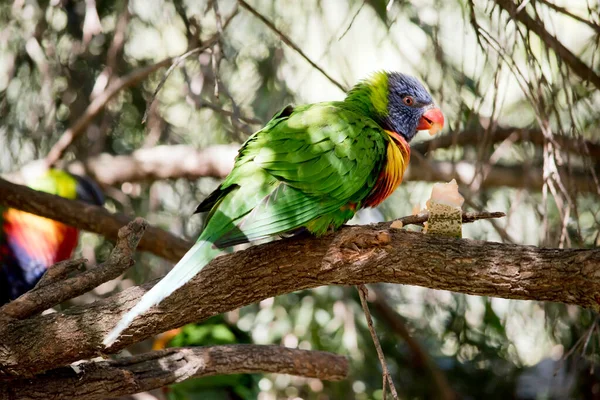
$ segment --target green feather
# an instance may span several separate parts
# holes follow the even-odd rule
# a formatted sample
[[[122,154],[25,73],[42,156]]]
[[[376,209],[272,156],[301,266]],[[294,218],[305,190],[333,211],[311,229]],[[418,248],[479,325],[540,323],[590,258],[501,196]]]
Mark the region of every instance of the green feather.
[[[289,106],[278,112],[265,127],[251,136],[240,149],[232,171],[217,190],[201,203],[197,211],[209,211],[205,227],[196,244],[172,270],[169,274],[147,293],[126,315],[104,340],[105,345],[110,345],[135,318],[162,300],[193,277],[225,247],[275,236],[305,228],[318,235],[337,228],[350,219],[373,188],[385,160],[388,137],[375,121],[387,112],[387,74],[378,72],[368,80],[360,83],[349,93],[345,101],[321,103],[293,108]]]

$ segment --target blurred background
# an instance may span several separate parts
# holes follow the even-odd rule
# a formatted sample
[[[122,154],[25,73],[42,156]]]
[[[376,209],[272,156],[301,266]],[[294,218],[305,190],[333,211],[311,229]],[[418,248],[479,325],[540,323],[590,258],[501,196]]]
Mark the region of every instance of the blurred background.
[[[127,0],[16,0],[0,2],[0,173],[13,177],[45,158],[65,132],[74,136],[73,144],[52,157],[55,166],[93,178],[104,190],[108,210],[140,216],[175,234],[193,240],[202,226],[203,216],[191,213],[228,172],[238,146],[284,105],[344,99],[344,90],[374,71],[384,69],[413,74],[426,83],[447,120],[444,132],[433,138],[422,132],[414,141],[411,166],[401,187],[379,208],[361,213],[354,223],[368,223],[408,215],[425,205],[434,182],[457,179],[467,210],[505,211],[507,218],[464,225],[464,238],[553,247],[591,248],[600,245],[600,76],[600,2],[593,0],[496,0],[407,0],[249,0],[249,8],[233,0]],[[600,373],[597,368],[600,333],[597,314],[575,306],[485,298],[399,285],[379,285],[373,309],[375,324],[402,399],[600,399]],[[380,367],[355,290],[347,287],[324,287],[270,299],[205,321],[163,338],[155,346],[181,346],[232,343],[278,344],[296,348],[332,351],[349,357],[351,368],[349,379],[335,383],[283,375],[226,376],[192,380],[146,396],[174,399],[382,399]],[[164,274],[172,264],[149,254],[139,254],[139,262],[122,279],[105,284],[74,302],[88,302]],[[99,236],[84,233],[77,251],[93,263],[106,257],[112,245]],[[153,95],[175,57],[208,43],[208,48],[180,60],[154,99]]]

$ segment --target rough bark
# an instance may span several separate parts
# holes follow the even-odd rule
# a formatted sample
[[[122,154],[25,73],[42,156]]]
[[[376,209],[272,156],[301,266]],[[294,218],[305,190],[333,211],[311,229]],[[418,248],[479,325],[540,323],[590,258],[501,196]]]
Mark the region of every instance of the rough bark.
[[[0,328],[0,379],[18,376],[31,376],[43,371],[106,352],[112,353],[152,335],[275,296],[295,291],[326,285],[356,285],[365,283],[384,282],[414,285],[478,295],[519,299],[563,302],[600,310],[600,249],[553,249],[438,237],[392,229],[386,224],[346,227],[336,233],[320,238],[298,237],[262,245],[215,259],[189,283],[142,317],[137,319],[113,347],[106,349],[101,344],[102,338],[154,283],[133,287],[111,297],[85,306],[74,307],[63,312],[14,321]]]
[[[348,363],[345,357],[326,352],[298,350],[269,345],[225,345],[208,347],[176,348],[153,352],[111,361],[93,361],[80,363],[73,367],[64,367],[36,376],[33,380],[23,379],[0,383],[0,399],[37,399],[42,400],[53,399],[86,400],[105,399],[108,393],[112,397],[136,393],[162,387],[188,379],[215,375],[264,372],[271,373],[282,373],[335,381],[344,379],[348,372]]]

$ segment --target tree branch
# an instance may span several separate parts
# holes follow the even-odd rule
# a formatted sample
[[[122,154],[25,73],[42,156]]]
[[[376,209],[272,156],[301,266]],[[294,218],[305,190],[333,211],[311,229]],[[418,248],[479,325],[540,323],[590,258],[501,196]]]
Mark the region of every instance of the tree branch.
[[[94,98],[85,111],[75,122],[73,125],[68,128],[50,150],[45,161],[48,166],[53,166],[62,156],[67,149],[73,142],[87,127],[96,116],[102,111],[109,101],[117,95],[122,89],[135,85],[157,70],[170,64],[173,58],[169,57],[155,64],[135,70],[129,74],[123,77],[114,79],[107,89]]]
[[[192,146],[182,145],[162,145],[150,148],[136,150],[130,155],[117,156],[105,154],[87,159],[83,164],[86,171],[100,184],[110,186],[125,182],[148,181],[167,179],[209,177],[222,178],[228,175],[232,168],[234,159],[239,149],[239,145],[215,145],[204,149],[198,150]],[[73,167],[78,168],[81,162],[77,162]]]
[[[119,230],[117,243],[111,252],[106,262],[66,280],[43,284],[24,294],[17,299],[0,307],[0,313],[11,318],[22,319],[29,317],[65,301],[79,296],[108,281],[116,278],[135,263],[133,258],[135,250],[148,224],[141,218],[137,218]]]
[[[402,217],[392,222],[394,228],[398,228],[402,226],[411,225],[422,225],[428,221],[429,215],[429,211],[421,212],[420,213],[408,216]],[[462,223],[471,223],[480,220],[486,219],[501,218],[505,216],[505,213],[501,212],[462,212]]]
[[[478,172],[475,164],[465,161],[452,162],[442,161],[429,161],[425,167],[417,152],[413,152],[409,167],[404,177],[404,181],[423,181],[436,182],[454,179],[460,182],[470,183],[475,179]],[[544,184],[544,176],[542,168],[526,168],[521,165],[517,166],[495,165],[490,167],[489,171],[479,187],[483,189],[488,188],[500,187],[525,188],[536,191],[541,191]],[[588,169],[573,168],[569,171],[565,168],[557,168],[564,182],[574,191],[581,193],[596,193],[598,189]]]
[[[138,150],[128,156],[116,156],[105,154],[86,160],[84,166],[89,174],[101,184],[108,186],[124,182],[143,181],[150,181],[158,179],[173,179],[183,177],[193,179],[209,176],[223,179],[231,170],[238,146],[234,145],[218,145],[199,150],[187,145],[165,145]],[[431,168],[423,168],[418,150],[423,146],[417,145],[405,176],[405,181],[424,181],[435,182],[455,178],[463,182],[471,182],[478,171],[473,163],[465,161],[456,162],[438,161],[430,161]],[[525,169],[521,166],[494,165],[490,167],[489,173],[482,183],[481,188],[490,188],[504,186],[518,188],[529,188],[533,190],[541,190],[544,182],[542,167]],[[589,170],[574,168],[569,173],[564,167],[558,170],[563,175],[564,181],[570,183],[579,193],[596,192],[597,188]],[[75,173],[81,164],[77,160],[72,167]]]
[[[129,223],[133,220],[122,214],[112,214],[104,208],[72,200],[33,190],[27,187],[9,182],[0,178],[0,192],[4,193],[0,201],[0,205],[18,209],[58,221],[80,229],[99,234],[115,242],[118,238],[118,230],[124,225]],[[143,236],[139,244],[138,249],[150,252],[165,259],[175,262],[179,260],[193,244],[152,225],[147,225]],[[480,219],[498,218],[504,216],[504,213],[496,212],[464,212],[463,217],[463,223],[473,222]],[[403,225],[415,224],[420,226],[428,219],[427,212],[401,218],[397,221]]]
[[[327,285],[354,285],[381,282],[414,285],[475,295],[530,300],[562,302],[600,310],[600,249],[554,249],[439,237],[390,228],[389,222],[375,225],[346,227],[335,233],[320,238],[296,237],[252,247],[246,250],[218,257],[202,270],[195,278],[159,305],[136,320],[109,352],[113,352],[161,332],[272,297],[295,291]],[[155,282],[130,288],[113,296],[88,305],[73,307],[64,312],[38,316],[25,320],[15,320],[0,326],[0,378],[32,376],[46,370],[84,358],[89,358],[107,351],[101,344],[103,337]]]
[[[30,379],[15,380],[8,382],[0,382],[0,399],[46,399],[93,400],[126,395],[158,388],[183,381],[187,379],[217,375],[249,373],[281,373],[316,378],[329,381],[338,381],[344,379],[348,372],[348,362],[345,357],[326,352],[292,349],[271,345],[251,345],[241,344],[204,347],[176,348],[142,354],[110,361],[91,361],[80,363],[75,366],[56,369]]]
[[[567,64],[575,74],[577,74],[582,80],[591,82],[598,89],[600,89],[600,75],[596,74],[593,69],[588,66],[566,47],[554,36],[547,31],[541,21],[535,20],[524,10],[517,11],[517,6],[513,0],[496,0],[496,3],[514,19],[524,24],[528,29],[536,34],[548,47],[552,48],[559,58]]]
[[[56,220],[77,228],[102,235],[116,243],[119,236],[119,229],[133,220],[122,214],[112,214],[104,208],[81,202],[64,198],[46,193],[33,190],[25,186],[14,184],[0,178],[0,204]],[[191,243],[176,237],[159,228],[148,225],[137,249],[151,252],[168,260],[179,260],[191,246]]]
[[[38,282],[34,288],[38,288],[49,285],[56,282],[63,280],[72,272],[82,267],[88,260],[84,258],[77,259],[70,259],[58,262],[47,269]]]

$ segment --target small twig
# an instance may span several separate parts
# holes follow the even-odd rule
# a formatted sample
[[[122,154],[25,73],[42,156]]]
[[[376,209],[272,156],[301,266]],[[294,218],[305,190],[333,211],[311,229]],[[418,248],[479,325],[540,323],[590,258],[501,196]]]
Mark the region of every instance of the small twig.
[[[234,117],[247,124],[258,125],[262,125],[264,121],[258,120],[260,119],[250,117],[246,117],[242,115],[235,115],[235,113],[231,111],[224,109],[218,105],[205,101],[197,96],[194,95],[193,98],[198,108],[207,108],[212,110],[222,115],[230,118]]]
[[[385,357],[376,333],[374,329],[372,318],[368,306],[366,298],[368,295],[368,290],[365,285],[356,285],[358,291],[361,303],[367,322],[368,328],[372,337],[382,368],[384,384],[383,385],[383,399],[385,399],[386,386],[385,381],[387,380],[392,396],[394,400],[399,400],[397,392],[391,376],[389,373],[385,359]]]
[[[462,223],[470,223],[474,222],[478,220],[486,219],[501,218],[507,215],[503,212],[478,212],[475,211],[471,212],[463,212],[462,217]],[[422,225],[428,220],[429,216],[429,212],[425,211],[418,214],[403,217],[398,219],[393,222],[393,226],[397,226],[401,223],[402,226],[411,225]]]
[[[220,25],[219,31],[208,39],[204,44],[181,55],[175,58],[171,58],[172,63],[168,70],[165,73],[159,84],[152,95],[150,100],[147,105],[144,115],[142,119],[142,123],[145,123],[147,119],[149,111],[158,93],[159,92],[169,76],[176,67],[182,63],[185,59],[191,55],[202,52],[213,46],[222,40],[222,33],[228,26],[233,19],[239,12],[237,5],[236,6],[229,16]]]
[[[364,1],[362,3],[353,16],[349,24],[342,34],[339,36],[338,41],[339,41],[348,33],[351,28],[355,20],[362,10],[366,3],[366,0],[362,0]]]
[[[78,269],[85,264],[88,260],[84,258],[78,258],[80,259],[65,260],[57,263],[48,268],[42,276],[36,285],[34,290],[41,287],[63,280],[67,277],[69,273]]]
[[[537,0],[539,1],[555,11],[559,12],[587,25],[591,28],[596,31],[597,34],[600,34],[600,26],[591,21],[570,12],[565,8],[557,5],[549,1],[545,0]]]
[[[372,289],[375,293],[375,300],[373,303],[378,313],[389,328],[404,340],[411,351],[414,359],[419,367],[429,372],[433,383],[435,384],[438,398],[445,400],[452,400],[456,398],[456,394],[450,385],[447,378],[442,371],[418,342],[411,335],[403,319],[385,299],[386,297],[383,291],[377,286],[381,285],[375,285]]]
[[[219,35],[219,41],[213,48],[211,60],[213,73],[215,80],[214,93],[214,97],[219,100],[220,80],[220,64],[223,57],[223,27],[222,18],[219,9],[218,5],[218,1],[212,1],[212,6],[215,16],[217,31]]]
[[[116,278],[134,264],[133,256],[136,248],[148,224],[143,218],[137,218],[126,226],[120,229],[117,242],[106,262],[95,268],[90,269],[70,279],[51,283],[35,288],[0,308],[0,313],[16,319],[24,319],[43,311],[55,305],[83,294],[105,282]]]
[[[268,27],[279,36],[281,40],[294,50],[314,68],[316,69],[332,83],[344,92],[346,92],[350,89],[332,77],[313,61],[287,36],[282,32],[270,21],[251,6],[245,0],[238,0],[239,4],[263,22]]]

